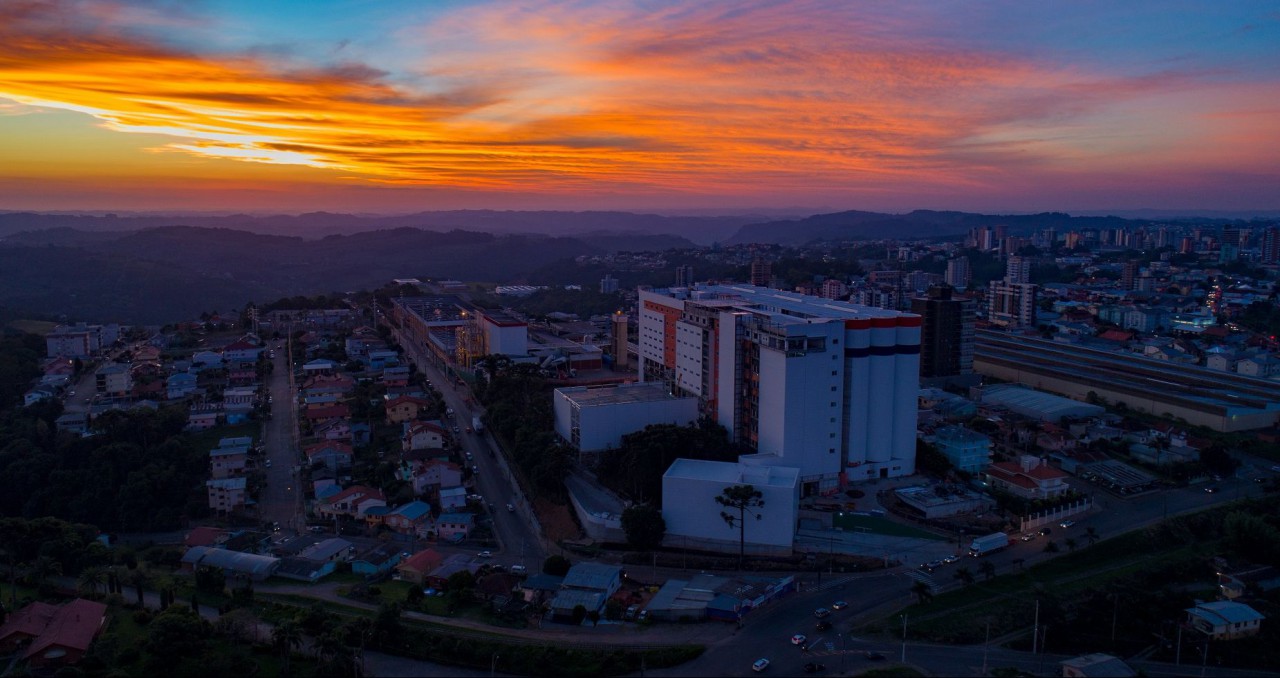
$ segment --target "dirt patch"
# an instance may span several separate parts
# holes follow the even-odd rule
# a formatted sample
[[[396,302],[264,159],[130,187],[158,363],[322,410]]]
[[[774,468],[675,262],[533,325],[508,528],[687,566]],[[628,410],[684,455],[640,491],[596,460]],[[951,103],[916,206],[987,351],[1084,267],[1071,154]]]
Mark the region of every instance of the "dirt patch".
[[[568,539],[569,540],[579,539],[583,536],[571,513],[571,508],[567,505],[561,505],[555,504],[545,499],[538,499],[533,502],[533,507],[546,537],[554,542]]]

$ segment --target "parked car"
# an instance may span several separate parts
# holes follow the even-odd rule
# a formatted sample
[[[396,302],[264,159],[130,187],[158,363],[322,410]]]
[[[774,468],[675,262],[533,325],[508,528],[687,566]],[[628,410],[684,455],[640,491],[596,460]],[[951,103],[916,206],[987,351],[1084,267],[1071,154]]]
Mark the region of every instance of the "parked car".
[[[817,618],[821,619],[826,617],[830,615],[830,610],[824,607],[819,608],[815,609],[814,614]]]
[[[790,640],[791,644],[799,646],[805,645],[807,640],[807,636],[800,634],[794,634]]]
[[[523,565],[518,564],[511,566],[510,571],[513,574],[527,574],[527,568]]]
[[[769,659],[765,658],[760,658],[755,661],[752,666],[752,670],[756,672],[760,672],[764,671],[768,667],[770,663]]]
[[[506,507],[506,508],[508,512],[515,512],[515,508],[513,504],[507,502]]]
[[[1034,532],[1029,532],[1022,535],[1021,540],[1025,542],[1034,540],[1037,536]]]

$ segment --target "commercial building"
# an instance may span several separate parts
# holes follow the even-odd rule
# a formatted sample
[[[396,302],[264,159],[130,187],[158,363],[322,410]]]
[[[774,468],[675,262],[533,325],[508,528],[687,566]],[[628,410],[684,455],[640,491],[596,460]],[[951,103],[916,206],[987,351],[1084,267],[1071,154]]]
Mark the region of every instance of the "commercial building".
[[[1265,428],[1275,425],[1280,414],[1280,384],[1274,381],[1124,354],[991,331],[977,331],[974,367],[977,373],[1083,400],[1091,394],[1110,403],[1124,403],[1128,408],[1151,414],[1185,419],[1189,424],[1206,426],[1218,431],[1231,432]]]
[[[761,554],[790,554],[797,524],[799,492],[799,472],[795,468],[685,459],[676,459],[663,476],[663,516],[667,526],[666,544],[689,544],[691,539],[700,549],[737,552],[739,547],[739,526],[729,526],[720,515],[721,508],[714,499],[730,486],[749,485],[762,493],[763,507],[746,516],[744,539],[747,552]]]
[[[959,470],[971,473],[980,473],[989,466],[991,455],[991,441],[987,436],[961,426],[947,426],[937,430],[934,435],[936,448]]]
[[[912,299],[911,311],[922,317],[921,338],[920,377],[925,378],[935,378],[968,374],[972,373],[975,305],[971,299],[955,297],[953,286],[943,285],[930,288],[926,297]]]
[[[1019,283],[1006,280],[998,280],[989,282],[987,301],[989,323],[1008,327],[1033,327],[1036,322],[1036,314],[1037,286],[1029,283]]]
[[[959,289],[963,289],[967,288],[971,280],[971,272],[969,259],[966,257],[956,257],[948,260],[944,278],[946,284]]]
[[[798,468],[803,495],[833,492],[847,482],[909,475],[914,472],[921,316],[750,286],[700,285],[690,289],[641,290],[638,351],[642,380],[667,383],[674,391],[699,398],[702,412],[727,428],[734,440],[754,449],[757,462]]]
[[[672,395],[663,383],[647,382],[612,386],[559,388],[554,391],[555,430],[564,441],[581,452],[595,452],[619,446],[624,435],[641,430],[650,424],[665,424],[686,425],[696,421],[698,414],[698,401],[696,397]]]
[[[993,489],[1007,492],[1023,498],[1033,500],[1054,498],[1066,493],[1070,488],[1066,483],[1067,473],[1052,467],[1039,458],[1032,455],[1023,455],[1017,461],[1003,462],[991,465],[986,471],[986,481]]]

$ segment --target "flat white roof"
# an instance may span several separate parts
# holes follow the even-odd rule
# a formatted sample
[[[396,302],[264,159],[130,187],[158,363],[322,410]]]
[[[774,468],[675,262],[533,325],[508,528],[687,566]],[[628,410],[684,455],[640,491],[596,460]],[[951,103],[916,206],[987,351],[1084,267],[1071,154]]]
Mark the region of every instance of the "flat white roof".
[[[669,393],[665,385],[659,382],[643,382],[610,386],[586,387],[569,387],[556,390],[580,406],[586,407],[647,402],[678,400],[683,399]]]
[[[766,486],[792,488],[797,486],[800,472],[798,468],[782,466],[756,466],[733,462],[720,462],[680,458],[674,461],[663,477],[680,478],[732,484],[748,484],[756,486]]]

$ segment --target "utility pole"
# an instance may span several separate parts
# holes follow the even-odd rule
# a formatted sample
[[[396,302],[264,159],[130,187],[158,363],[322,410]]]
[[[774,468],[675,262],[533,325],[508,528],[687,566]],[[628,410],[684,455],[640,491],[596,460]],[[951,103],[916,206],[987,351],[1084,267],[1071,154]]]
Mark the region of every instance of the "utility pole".
[[[1039,602],[1037,599],[1035,609],[1035,614],[1033,628],[1033,655],[1037,653],[1038,649],[1039,631],[1038,619],[1039,613]]]
[[[983,676],[987,676],[989,642],[990,638],[990,620],[988,619],[986,626],[986,637],[984,641],[983,654],[983,662],[981,674]]]
[[[1177,643],[1175,655],[1175,665],[1180,667],[1181,641],[1182,629],[1182,625],[1178,623],[1177,628]]]
[[[905,664],[907,629],[908,614],[903,614],[903,636],[900,661]]]

